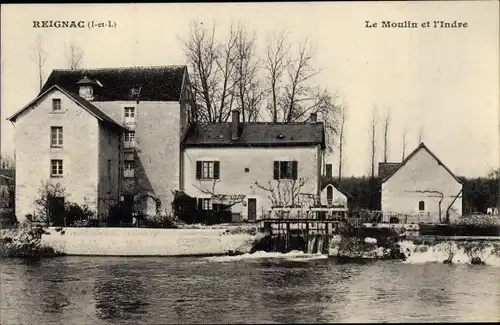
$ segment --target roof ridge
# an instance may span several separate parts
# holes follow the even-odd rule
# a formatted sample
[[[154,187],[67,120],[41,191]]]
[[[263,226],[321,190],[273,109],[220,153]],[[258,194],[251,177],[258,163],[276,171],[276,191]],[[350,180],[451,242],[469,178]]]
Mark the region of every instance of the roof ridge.
[[[324,124],[321,122],[317,122],[313,123],[305,121],[303,122],[292,122],[288,123],[284,122],[266,122],[262,121],[254,122],[241,122],[240,120],[240,125],[320,125]],[[227,124],[231,124],[231,120],[226,122],[196,122],[200,125]]]
[[[102,70],[118,70],[123,69],[121,70],[132,69],[144,69],[165,68],[184,68],[188,66],[186,65],[144,65],[142,66],[135,66],[113,67],[90,68],[73,69],[63,68],[54,69],[51,71],[70,71],[79,72],[83,71]]]
[[[384,183],[391,177],[410,160],[419,150],[424,149],[438,162],[438,164],[442,166],[458,183],[463,184],[463,183],[441,160],[423,143],[425,142],[421,142],[400,164],[397,168],[396,168],[388,175],[383,179],[380,182],[380,184]]]

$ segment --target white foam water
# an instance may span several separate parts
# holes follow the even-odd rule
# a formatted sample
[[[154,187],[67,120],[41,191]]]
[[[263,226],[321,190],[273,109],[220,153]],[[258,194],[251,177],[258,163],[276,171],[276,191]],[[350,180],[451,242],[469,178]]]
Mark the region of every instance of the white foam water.
[[[270,252],[258,251],[251,254],[248,253],[240,255],[230,256],[222,256],[206,257],[205,259],[215,262],[226,262],[246,260],[267,259],[281,259],[295,261],[307,261],[321,259],[327,259],[329,255],[323,254],[311,254],[305,253],[301,251],[291,251],[286,253]]]
[[[487,265],[498,267],[500,267],[500,257],[496,251],[493,243],[488,243],[481,247],[477,243],[478,249],[472,254],[466,252],[463,247],[459,247],[456,242],[444,242],[432,246],[424,245],[417,245],[410,241],[403,241],[399,243],[400,250],[406,257],[404,263],[415,264],[434,262],[443,262],[451,258],[451,263],[466,264],[470,264],[473,257],[479,258]],[[476,245],[475,243],[471,243],[472,245]]]

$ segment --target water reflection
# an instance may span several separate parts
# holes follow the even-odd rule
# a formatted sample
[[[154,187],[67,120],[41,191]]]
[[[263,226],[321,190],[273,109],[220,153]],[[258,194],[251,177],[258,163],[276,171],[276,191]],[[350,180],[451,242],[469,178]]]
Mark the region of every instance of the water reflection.
[[[147,295],[145,291],[143,280],[132,270],[128,269],[123,265],[115,266],[106,267],[101,270],[103,274],[96,279],[94,286],[94,291],[95,307],[97,312],[97,316],[101,319],[110,320],[121,320],[133,318],[147,313],[147,308],[150,304],[147,300]]]
[[[256,323],[369,322],[448,321],[452,320],[487,321],[500,321],[499,309],[500,295],[497,269],[485,266],[431,264],[413,265],[387,261],[364,263],[342,263],[332,260],[304,261],[299,262],[275,259],[246,261],[216,262],[192,258],[105,258],[67,257],[28,262],[16,260],[1,261],[1,281],[0,324],[149,324],[186,323]]]

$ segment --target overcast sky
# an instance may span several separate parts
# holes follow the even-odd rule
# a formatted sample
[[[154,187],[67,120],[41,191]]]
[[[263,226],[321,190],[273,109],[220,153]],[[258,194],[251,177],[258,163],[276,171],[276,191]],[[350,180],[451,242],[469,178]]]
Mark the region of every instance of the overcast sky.
[[[389,161],[401,161],[403,129],[407,129],[407,154],[417,146],[419,129],[423,127],[423,141],[456,175],[481,176],[500,165],[499,72],[499,6],[497,1],[426,2],[377,3],[373,2],[292,3],[176,4],[31,5],[1,5],[1,152],[9,154],[14,152],[14,127],[5,119],[33,99],[38,91],[36,67],[29,55],[37,36],[42,35],[48,56],[45,66],[45,78],[55,68],[66,68],[65,49],[72,40],[84,50],[83,68],[187,64],[179,38],[186,38],[191,20],[201,20],[209,24],[216,22],[221,31],[228,28],[231,21],[240,21],[256,33],[260,52],[267,36],[274,31],[288,30],[291,43],[307,38],[317,49],[315,65],[323,70],[317,82],[340,95],[340,101],[349,104],[349,118],[347,123],[345,175],[363,175],[369,172],[370,140],[368,132],[372,107],[377,106],[382,118],[388,108],[393,113],[389,132]],[[116,22],[116,28],[92,29],[33,29],[33,20],[95,20]],[[366,20],[379,23],[384,20],[417,22],[420,28],[365,28]],[[422,28],[421,23],[434,20],[467,22],[467,28],[454,29]],[[382,160],[382,138],[380,138],[378,158]]]

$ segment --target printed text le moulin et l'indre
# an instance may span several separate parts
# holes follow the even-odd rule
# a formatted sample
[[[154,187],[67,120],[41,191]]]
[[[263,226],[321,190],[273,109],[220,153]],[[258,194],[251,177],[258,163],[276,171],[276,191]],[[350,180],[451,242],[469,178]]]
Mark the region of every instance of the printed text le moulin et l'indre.
[[[462,28],[468,28],[468,22],[450,21],[427,21],[417,22],[408,20],[406,21],[385,21],[377,22],[366,20],[365,23],[365,28],[418,28],[449,28],[453,29]]]

